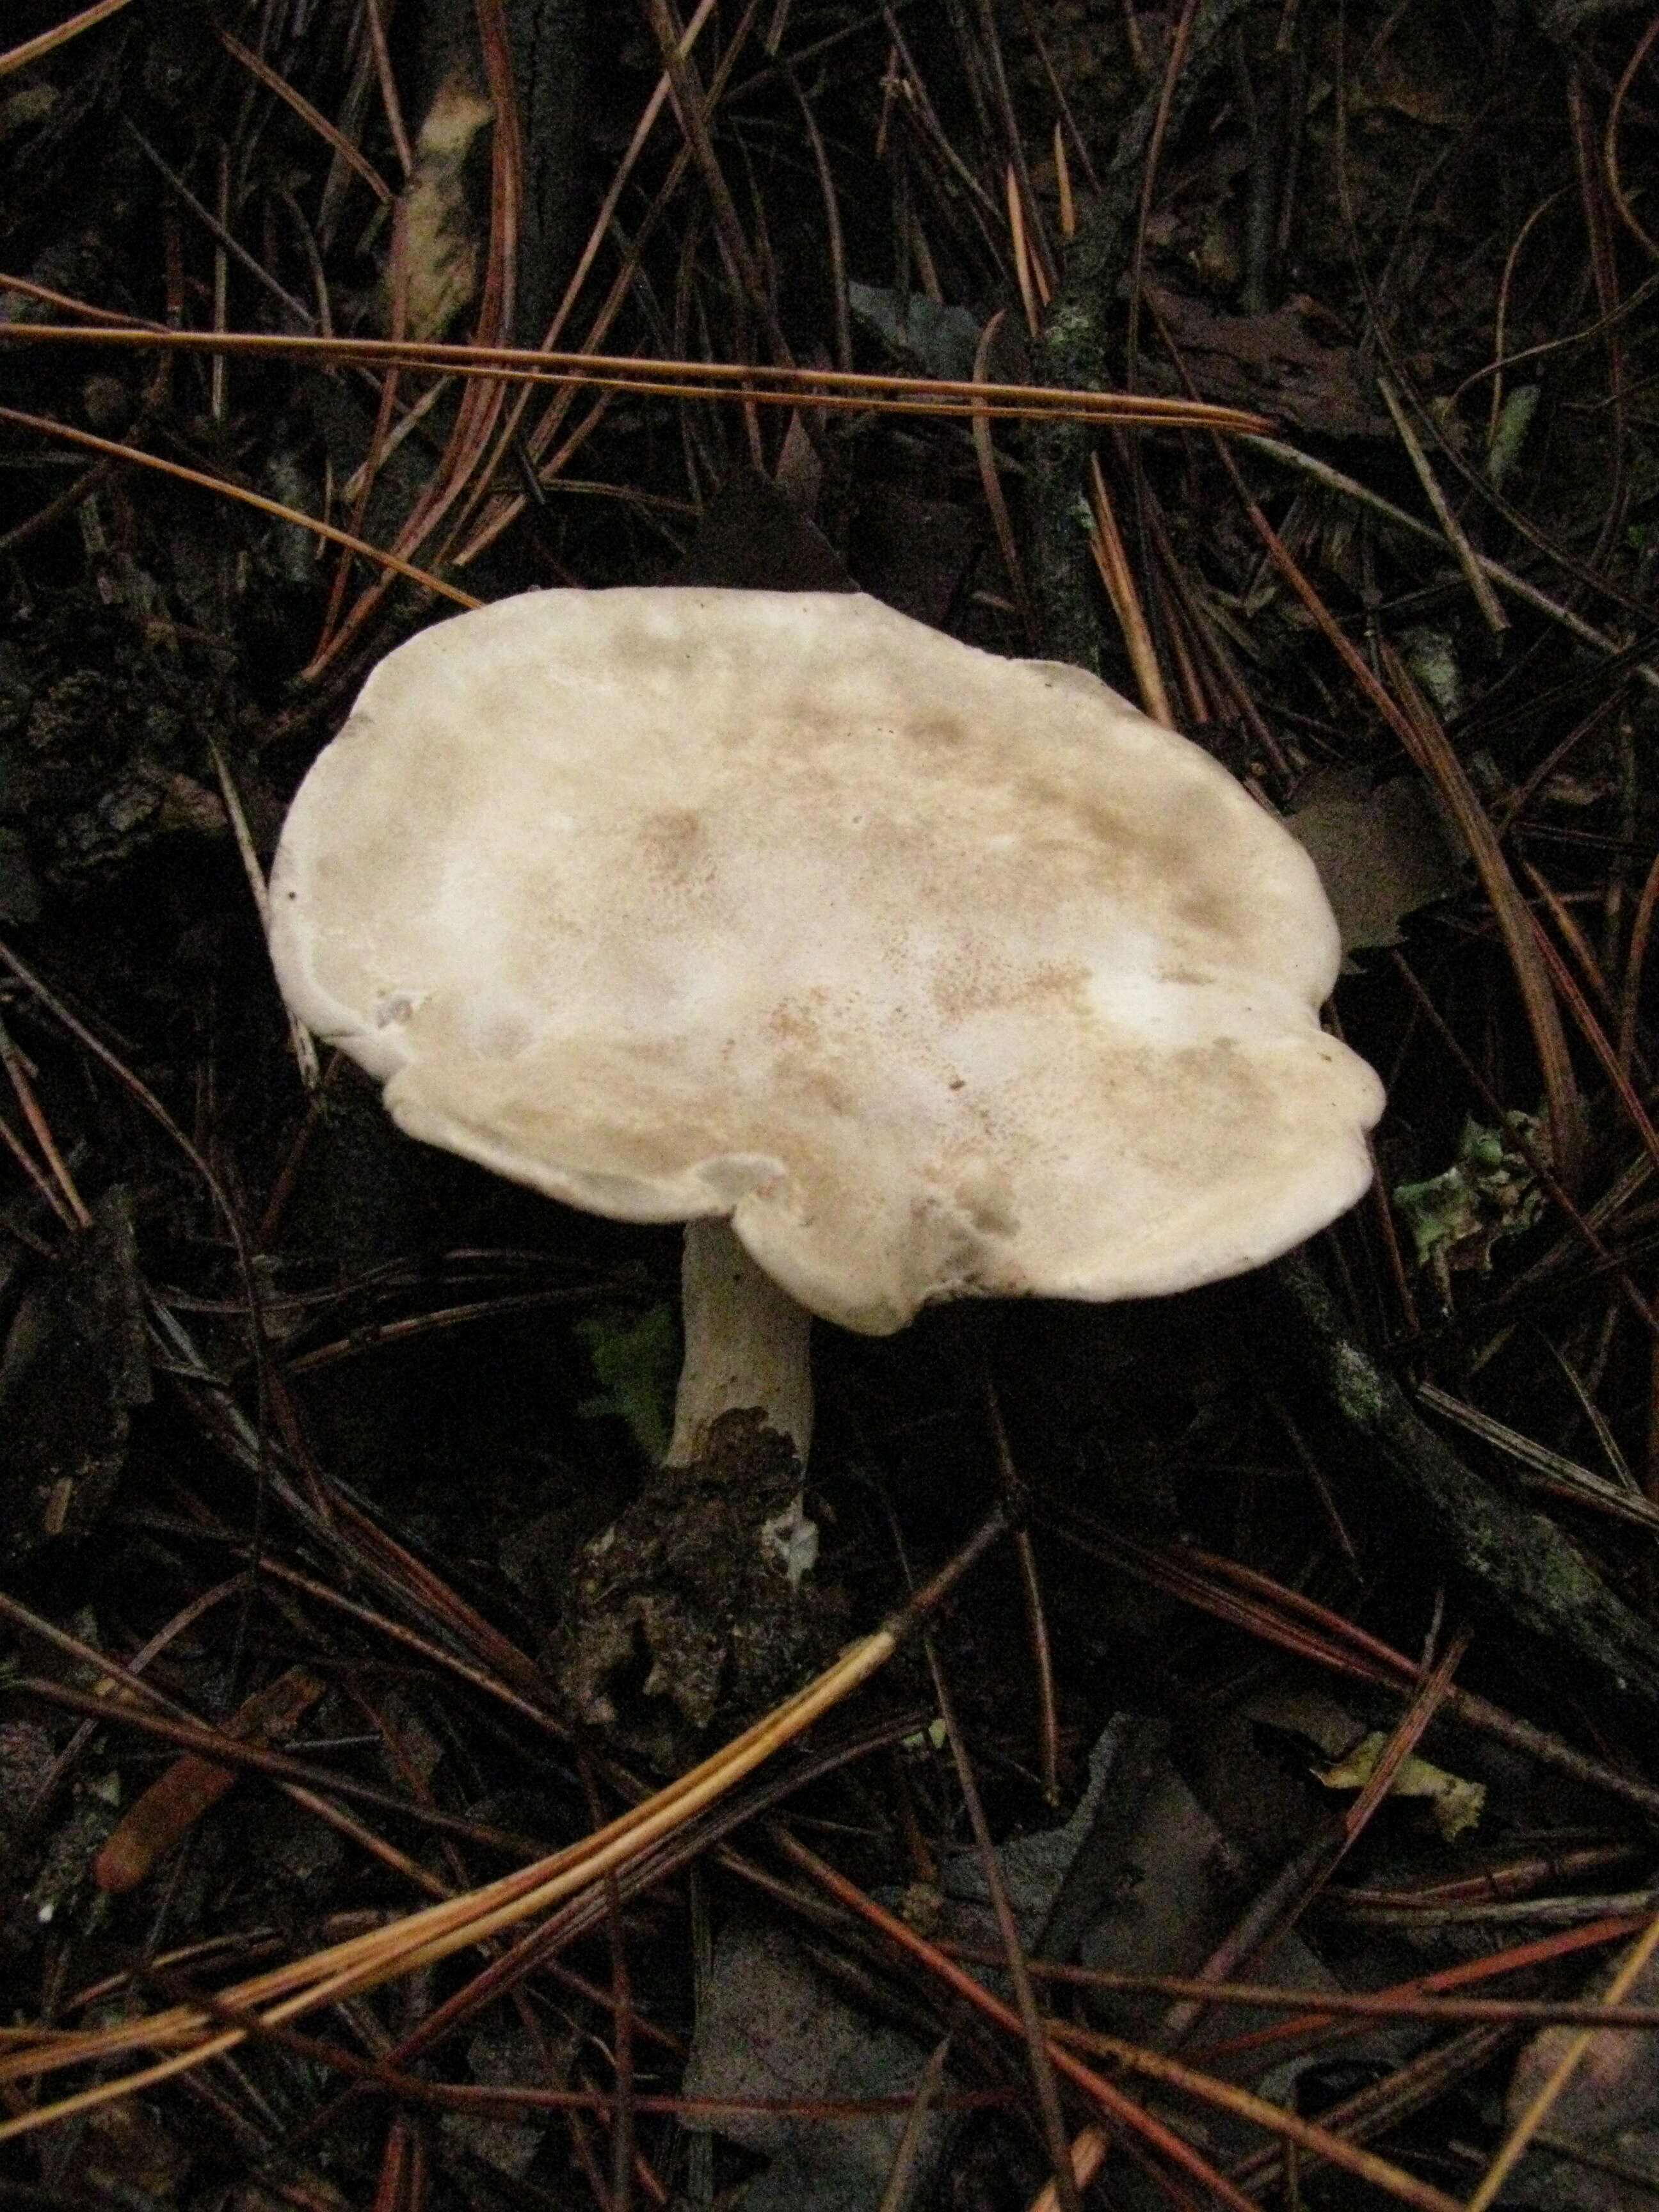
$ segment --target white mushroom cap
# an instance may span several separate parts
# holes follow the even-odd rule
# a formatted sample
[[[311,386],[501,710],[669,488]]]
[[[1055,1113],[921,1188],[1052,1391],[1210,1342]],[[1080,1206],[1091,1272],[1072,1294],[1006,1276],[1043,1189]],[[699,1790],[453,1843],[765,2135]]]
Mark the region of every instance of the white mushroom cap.
[[[759,1265],[811,1311],[859,1331],[891,1332],[927,1301],[967,1294],[1111,1299],[1171,1291],[1248,1269],[1300,1242],[1353,1202],[1370,1178],[1364,1135],[1383,1103],[1375,1074],[1317,1022],[1339,965],[1338,936],[1311,861],[1212,758],[1069,666],[1006,660],[960,644],[861,595],[629,588],[533,592],[435,624],[386,657],[294,801],[272,877],[272,951],[282,989],[301,1018],[385,1082],[386,1107],[404,1129],[583,1209],[639,1222],[724,1215]]]

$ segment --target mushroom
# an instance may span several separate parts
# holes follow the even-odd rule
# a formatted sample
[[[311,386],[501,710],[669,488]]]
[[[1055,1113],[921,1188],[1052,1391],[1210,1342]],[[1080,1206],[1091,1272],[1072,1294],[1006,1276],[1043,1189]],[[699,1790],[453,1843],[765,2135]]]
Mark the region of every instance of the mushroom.
[[[956,641],[864,596],[683,588],[534,592],[434,624],[383,659],[293,802],[271,879],[271,953],[289,1007],[384,1084],[386,1105],[401,1127],[575,1206],[626,1221],[685,1221],[684,1360],[670,1464],[696,1461],[721,1413],[755,1407],[805,1462],[811,1413],[809,1315],[872,1334],[899,1330],[925,1303],[964,1297],[1117,1299],[1174,1291],[1246,1270],[1295,1246],[1354,1202],[1370,1179],[1364,1134],[1382,1105],[1376,1075],[1318,1022],[1339,964],[1338,935],[1312,864],[1286,831],[1209,756],[1071,666],[1006,659]]]

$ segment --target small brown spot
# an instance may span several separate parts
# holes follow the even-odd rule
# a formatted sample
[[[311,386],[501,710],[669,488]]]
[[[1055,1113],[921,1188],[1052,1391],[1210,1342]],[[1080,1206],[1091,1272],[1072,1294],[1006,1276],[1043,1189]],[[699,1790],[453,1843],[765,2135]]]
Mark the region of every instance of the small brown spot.
[[[965,743],[969,734],[967,726],[960,717],[944,712],[915,716],[908,721],[905,733],[908,740],[920,749],[943,748],[958,748]]]
[[[646,816],[639,823],[638,836],[647,867],[666,882],[683,884],[690,880],[701,859],[705,833],[701,817],[689,809],[665,809]]]
[[[808,1000],[796,999],[781,1001],[768,1018],[768,1027],[775,1036],[806,1048],[817,1048],[823,1042],[821,1008]]]

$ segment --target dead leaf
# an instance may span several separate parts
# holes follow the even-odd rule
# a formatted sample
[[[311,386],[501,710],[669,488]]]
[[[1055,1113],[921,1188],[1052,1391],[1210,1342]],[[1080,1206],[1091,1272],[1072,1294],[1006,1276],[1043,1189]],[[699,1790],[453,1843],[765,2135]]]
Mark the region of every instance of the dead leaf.
[[[717,1938],[706,2000],[701,2007],[682,2091],[687,2097],[793,2098],[805,2101],[911,2094],[921,2082],[927,2061],[927,2048],[917,2039],[854,2008],[788,1931],[746,1915],[735,1918]],[[865,2212],[879,2202],[905,2127],[902,2113],[834,2121],[797,2119],[787,2112],[722,2115],[719,2132],[772,2162],[744,2192],[744,2212]],[[921,2147],[910,2175],[911,2191],[918,2195],[934,2172],[951,2124],[937,2115],[923,2124]]]
[[[1485,1807],[1486,1785],[1455,1775],[1415,1755],[1408,1755],[1401,1763],[1389,1790],[1393,1796],[1426,1799],[1442,1840],[1449,1843],[1479,1822]],[[1314,1772],[1322,1785],[1334,1790],[1361,1790],[1369,1784],[1379,1759],[1393,1739],[1389,1730],[1369,1732],[1339,1760]]]
[[[1043,1942],[1042,1954],[1124,1974],[1195,1973],[1235,1925],[1252,1887],[1251,1869],[1268,1863],[1258,1848],[1271,1832],[1273,1852],[1297,1848],[1289,1820],[1306,1821],[1305,1791],[1255,1747],[1253,1730],[1239,1712],[1192,1717],[1180,1733],[1165,1718],[1121,1714],[1114,1722],[1115,1753],[1093,1830],[1076,1857]],[[1103,1989],[1090,1993],[1090,2016],[1096,2026],[1133,2040],[1155,2040],[1170,2009],[1167,1997]],[[1315,1992],[1340,1985],[1303,1935],[1293,1929],[1273,1945],[1267,1979]],[[1252,2144],[1248,2124],[1214,2112],[1205,2121],[1211,2149]],[[1248,2033],[1269,2017],[1244,2007],[1229,2015],[1231,2032]]]
[[[477,293],[482,251],[479,230],[466,191],[466,168],[475,140],[492,119],[491,106],[465,70],[458,70],[441,84],[422,124],[416,144],[416,164],[399,201],[387,287],[392,303],[402,295],[404,331],[412,338],[437,338]]]
[[[1646,2212],[1659,2196],[1659,2037],[1610,2028],[1591,2032],[1586,2052],[1556,2101],[1539,2136],[1505,2188],[1505,2200],[1553,2212]],[[1526,2045],[1518,2057],[1506,2097],[1506,2118],[1513,2125],[1547,2082],[1581,2030],[1555,2027],[1542,2030]],[[1650,1960],[1624,1994],[1623,2002],[1651,2005],[1659,2002],[1659,1960]],[[1599,1973],[1583,1994],[1594,2001],[1618,1970],[1613,1966]]]
[[[1344,951],[1400,944],[1403,919],[1426,904],[1457,894],[1467,887],[1426,794],[1414,776],[1399,777],[1373,787],[1363,771],[1335,770],[1319,775],[1306,787],[1310,794],[1285,823],[1314,860],[1338,921]]]
[[[966,308],[939,303],[921,293],[901,295],[891,288],[852,282],[848,286],[848,303],[854,318],[896,351],[908,355],[932,374],[944,379],[963,380],[972,378],[981,332],[978,321]]]
[[[444,2135],[499,2174],[521,2181],[535,2160],[546,2131],[545,2122],[533,2118],[520,2120],[502,2114],[450,2111],[443,2115],[441,2124]],[[473,2035],[466,2046],[467,2064],[474,2083],[502,2088],[546,2078],[544,2054],[518,2019],[498,2013]]]
[[[914,2094],[927,2068],[927,2046],[905,2032],[875,2021],[854,2007],[789,1933],[741,1916],[723,1931],[716,1945],[708,1999],[700,2013],[684,2088],[686,2095],[793,2096],[805,2100]],[[759,2113],[720,2121],[720,2132],[774,2162],[744,2193],[744,2212],[864,2212],[880,2202],[904,2129],[902,2115],[845,2122],[797,2121],[785,2114]],[[1093,1747],[1085,1791],[1066,1823],[1004,1843],[997,1863],[1024,1944],[1036,1946],[1073,1868],[1121,1776],[1121,1729],[1114,1724]],[[915,1882],[888,1901],[930,1933],[996,1948],[999,1938],[979,1853],[972,1849],[946,1852],[935,1885]],[[924,2192],[951,2130],[947,2118],[924,2119],[902,2201],[908,2205]],[[911,1756],[921,1759],[946,1757],[942,1723],[935,1722],[906,1743]],[[1006,1977],[989,1969],[987,1984],[1006,1995]]]
[[[792,411],[776,465],[774,480],[777,488],[801,514],[811,520],[817,515],[823,480],[823,465],[799,410]],[[821,422],[823,410],[814,410]]]
[[[858,589],[827,538],[777,485],[745,464],[733,470],[705,508],[683,562],[669,580],[674,585],[787,591],[854,591]]]
[[[173,1848],[200,1817],[228,1792],[239,1778],[237,1771],[191,1753],[173,1761],[131,1806],[104,1844],[93,1869],[96,1886],[106,1893],[121,1893],[137,1886],[163,1855]],[[296,1666],[244,1702],[224,1732],[240,1740],[263,1744],[283,1741],[324,1692],[324,1681]]]
[[[896,485],[878,485],[860,505],[849,530],[848,563],[860,587],[899,611],[934,627],[943,627],[981,541],[981,532],[969,509],[955,502],[921,496]]]
[[[1206,399],[1259,410],[1296,428],[1324,435],[1387,439],[1393,435],[1391,420],[1379,404],[1357,348],[1322,344],[1295,304],[1247,316],[1221,313],[1195,298],[1161,287],[1149,288],[1155,309]],[[1149,387],[1174,392],[1178,387],[1172,371],[1164,383],[1154,364],[1148,363]]]

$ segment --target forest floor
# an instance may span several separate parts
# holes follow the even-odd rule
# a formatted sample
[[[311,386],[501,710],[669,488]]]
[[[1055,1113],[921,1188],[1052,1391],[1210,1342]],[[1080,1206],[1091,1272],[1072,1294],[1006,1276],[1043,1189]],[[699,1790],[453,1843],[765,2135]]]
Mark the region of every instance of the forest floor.
[[[734,2205],[801,2212],[1374,2202],[1572,2212],[1659,2204],[1659,1032],[1649,955],[1659,890],[1657,18],[1588,0],[1455,8],[1422,0],[13,0],[0,95],[0,2203],[82,2212]],[[1386,1082],[1370,1194],[1297,1256],[1158,1301],[956,1303],[886,1338],[817,1329],[811,1573],[759,1595],[653,1487],[678,1359],[678,1234],[584,1215],[397,1133],[368,1077],[289,1024],[265,952],[264,884],[288,801],[376,661],[430,622],[532,587],[677,583],[865,592],[971,645],[1084,665],[1205,747],[1313,854],[1346,948],[1328,1023]],[[572,1695],[594,1558],[643,1493],[650,1516],[605,1697]],[[1146,397],[1231,410],[1147,427]]]

